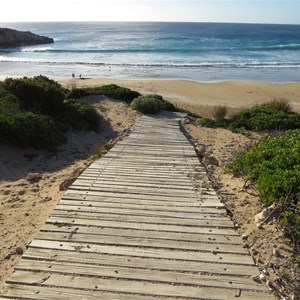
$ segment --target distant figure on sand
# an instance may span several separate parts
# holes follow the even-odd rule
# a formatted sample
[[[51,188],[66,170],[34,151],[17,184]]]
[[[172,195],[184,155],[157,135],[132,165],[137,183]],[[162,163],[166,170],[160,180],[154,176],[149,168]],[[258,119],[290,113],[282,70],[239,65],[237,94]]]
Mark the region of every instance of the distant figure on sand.
[[[72,77],[75,78],[75,74],[73,73],[72,72]]]

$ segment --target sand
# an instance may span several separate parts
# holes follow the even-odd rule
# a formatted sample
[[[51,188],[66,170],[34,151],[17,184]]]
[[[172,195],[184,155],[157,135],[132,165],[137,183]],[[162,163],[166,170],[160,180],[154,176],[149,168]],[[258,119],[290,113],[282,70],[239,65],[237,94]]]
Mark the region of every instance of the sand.
[[[185,80],[123,80],[104,78],[93,78],[84,80],[67,78],[54,78],[67,87],[81,87],[94,86],[113,83],[133,89],[143,94],[156,93],[163,95],[166,99],[179,106],[199,114],[205,117],[210,115],[212,107],[218,105],[227,105],[233,112],[239,109],[252,106],[259,103],[267,102],[274,98],[283,98],[289,101],[295,111],[300,112],[300,83],[275,84],[251,81],[226,81],[218,83],[203,83]]]

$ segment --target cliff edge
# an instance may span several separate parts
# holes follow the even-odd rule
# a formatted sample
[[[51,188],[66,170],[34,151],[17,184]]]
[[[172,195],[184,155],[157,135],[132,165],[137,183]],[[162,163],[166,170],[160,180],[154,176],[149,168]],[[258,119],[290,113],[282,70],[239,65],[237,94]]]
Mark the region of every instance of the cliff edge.
[[[27,32],[14,30],[15,29],[4,28],[0,28],[0,48],[12,48],[26,46],[32,45],[45,44],[54,43],[54,40],[51,38],[34,34],[28,31]]]

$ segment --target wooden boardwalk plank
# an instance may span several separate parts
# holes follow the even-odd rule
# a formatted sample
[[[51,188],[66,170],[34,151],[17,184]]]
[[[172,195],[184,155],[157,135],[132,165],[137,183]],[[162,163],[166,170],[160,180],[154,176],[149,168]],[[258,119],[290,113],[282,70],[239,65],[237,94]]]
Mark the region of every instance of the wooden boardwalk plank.
[[[264,292],[265,288],[262,284],[256,283],[250,278],[229,276],[221,276],[202,274],[172,272],[168,271],[162,272],[159,270],[151,270],[134,268],[130,268],[110,266],[102,266],[102,267],[77,263],[64,263],[64,265],[58,262],[35,261],[35,260],[24,259],[17,267],[18,270],[24,270],[36,272],[49,272],[72,275],[73,274],[88,275],[96,277],[104,277],[152,281],[163,283],[163,282],[189,285],[196,286],[215,286],[214,280],[218,282],[218,286],[226,288],[232,288],[233,284],[237,288],[242,288],[248,290],[260,290]]]
[[[122,212],[110,213],[111,214],[98,212],[96,208],[89,209],[91,211],[85,210],[74,210],[70,209],[64,210],[57,208],[52,212],[52,216],[63,217],[67,213],[69,217],[74,218],[102,220],[113,221],[131,222],[140,223],[152,224],[169,225],[175,225],[199,227],[208,227],[229,228],[233,228],[232,222],[229,220],[221,217],[219,218],[202,219],[198,218],[191,218],[163,216],[143,215],[139,215],[135,213],[131,214],[127,214]]]
[[[45,240],[49,240],[63,242],[69,242],[69,241],[88,244],[109,245],[129,246],[151,248],[172,249],[197,251],[221,253],[230,253],[243,254],[248,256],[248,252],[241,245],[229,244],[220,244],[206,243],[187,241],[174,240],[149,238],[148,236],[144,237],[122,236],[110,236],[98,234],[96,236],[90,233],[77,233],[77,229],[75,232],[68,234],[63,233],[51,232],[44,231],[39,233],[36,237],[36,239]]]
[[[242,245],[242,241],[235,229],[216,193],[212,188],[204,168],[200,163],[193,148],[184,135],[180,132],[178,122],[180,116],[171,112],[154,116],[145,116],[135,125],[131,134],[112,148],[103,158],[91,164],[67,190],[36,237],[31,243],[0,294],[2,299],[38,299],[47,300],[60,299],[71,300],[87,299],[135,300],[192,299],[219,300],[244,299],[274,299],[263,284],[256,283],[250,278],[259,272],[247,250]]]
[[[68,190],[62,198],[64,200],[75,200],[90,201],[106,203],[123,203],[143,205],[148,205],[170,207],[194,207],[195,209],[199,208],[203,212],[207,207],[208,211],[211,209],[224,209],[222,204],[218,199],[216,195],[205,195],[205,199],[200,194],[198,198],[186,199],[182,197],[178,198],[172,198],[151,196],[132,194],[114,193],[106,192],[84,191],[72,190]]]
[[[181,285],[151,282],[136,280],[123,280],[119,278],[117,279],[89,277],[56,274],[50,273],[23,271],[20,270],[12,275],[8,282],[9,283],[16,283],[20,282],[26,284],[35,284],[39,285],[64,287],[76,289],[85,289],[89,291],[102,291],[119,292],[154,296],[179,297],[185,297],[188,299],[235,299],[237,294],[241,290],[235,289],[222,289],[222,294],[220,294],[220,290],[215,288],[186,285]],[[252,292],[252,291],[243,290],[242,293],[245,298],[243,299],[262,299],[260,300],[270,299],[267,294],[259,291]]]
[[[229,228],[207,227],[185,226],[165,224],[159,224],[143,222],[135,222],[130,220],[126,222],[127,221],[121,221],[117,219],[113,220],[103,220],[99,221],[99,219],[91,218],[83,217],[85,218],[77,218],[73,216],[68,216],[70,215],[66,213],[64,217],[55,217],[51,215],[48,219],[47,223],[57,224],[61,223],[63,224],[78,225],[97,226],[118,228],[137,229],[147,230],[164,231],[171,232],[192,233],[217,235],[234,236],[238,236],[237,232],[233,228]]]
[[[23,257],[26,259],[38,260],[42,260],[50,262],[59,262],[63,265],[65,262],[76,263],[80,262],[82,264],[103,266],[119,266],[136,269],[144,269],[185,273],[194,273],[222,275],[249,277],[252,275],[257,275],[257,268],[252,265],[248,265],[232,264],[215,262],[204,262],[169,259],[164,259],[152,257],[130,256],[128,255],[86,252],[58,250],[46,248],[36,248],[30,247],[25,253]]]
[[[200,218],[206,217],[204,216],[208,214],[212,217],[214,217],[213,214],[217,215],[216,217],[222,216],[226,216],[226,212],[217,208],[213,208],[209,207],[204,209],[203,207],[198,205],[184,206],[169,206],[165,204],[161,203],[159,204],[151,202],[152,203],[142,202],[142,203],[135,201],[133,203],[129,201],[125,201],[124,199],[112,198],[106,201],[103,199],[97,197],[85,199],[72,197],[70,199],[66,197],[60,200],[59,206],[67,206],[71,205],[80,208],[81,206],[86,207],[97,207],[105,209],[110,210],[115,208],[120,209],[134,210],[135,212],[144,211],[154,212],[155,214],[160,212],[167,213],[171,212],[174,213],[187,213],[191,214],[196,215]]]
[[[163,259],[171,259],[187,261],[192,261],[213,262],[217,261],[221,263],[229,263],[245,265],[254,265],[252,258],[248,255],[241,255],[232,253],[232,254],[216,252],[214,253],[205,251],[195,251],[175,249],[176,250],[170,249],[145,247],[141,246],[136,247],[132,246],[125,246],[116,243],[116,246],[87,243],[64,241],[64,242],[52,240],[40,240],[36,239],[31,243],[31,247],[57,249],[55,250],[62,249],[70,252],[75,251],[91,253],[99,253],[117,255],[125,255],[135,257],[152,257]]]
[[[55,209],[55,210],[83,212],[92,212],[104,214],[118,214],[136,216],[151,216],[181,219],[200,219],[204,220],[215,219],[221,220],[228,221],[228,217],[226,216],[224,212],[215,209],[213,213],[206,212],[201,214],[200,210],[188,211],[183,212],[179,210],[175,211],[149,209],[149,208],[143,206],[131,208],[127,206],[123,206],[120,204],[116,207],[111,206],[107,208],[100,207],[96,205],[83,205],[79,203],[75,202],[73,206],[70,202],[68,203],[64,202],[59,204]]]
[[[47,231],[50,232],[61,232],[66,233],[72,235],[74,232],[79,233],[87,233],[92,235],[95,234],[113,236],[117,236],[149,238],[157,239],[172,240],[192,242],[200,242],[209,243],[224,244],[241,245],[241,238],[238,236],[214,235],[210,234],[188,233],[164,231],[149,230],[137,229],[115,228],[99,226],[77,225],[69,225],[60,223],[56,224],[51,224],[47,223],[42,227],[41,232]]]

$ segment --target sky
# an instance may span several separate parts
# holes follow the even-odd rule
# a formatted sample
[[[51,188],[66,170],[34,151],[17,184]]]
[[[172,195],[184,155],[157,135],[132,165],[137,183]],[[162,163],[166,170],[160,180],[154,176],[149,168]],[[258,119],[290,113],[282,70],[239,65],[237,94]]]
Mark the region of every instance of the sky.
[[[288,24],[300,24],[300,0],[6,0],[1,1],[0,18],[0,22],[55,21],[166,21],[189,22],[221,22],[244,23],[265,23]]]

